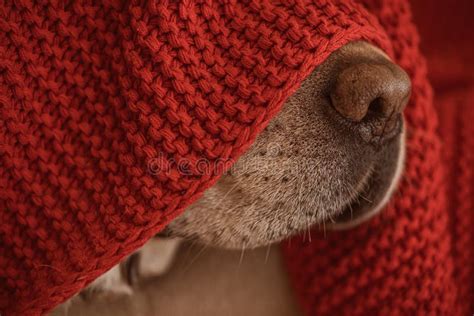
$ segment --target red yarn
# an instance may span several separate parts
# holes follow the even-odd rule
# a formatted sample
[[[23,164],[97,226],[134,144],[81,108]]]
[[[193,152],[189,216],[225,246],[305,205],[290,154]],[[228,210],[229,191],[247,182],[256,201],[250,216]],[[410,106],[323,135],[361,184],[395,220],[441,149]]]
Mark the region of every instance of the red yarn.
[[[364,226],[349,232],[328,233],[310,243],[295,238],[285,249],[289,271],[304,310],[310,315],[431,314],[461,315],[472,311],[472,228],[472,173],[473,111],[468,102],[473,90],[449,93],[437,102],[442,118],[443,144],[436,135],[437,123],[423,60],[418,51],[418,36],[411,22],[410,11],[404,0],[363,1],[372,14],[349,0],[235,1],[181,1],[119,1],[54,3],[4,0],[0,5],[0,310],[6,315],[40,315],[61,303],[149,239],[217,180],[219,174],[203,175],[192,168],[197,160],[237,159],[305,77],[333,51],[351,40],[366,39],[386,50],[412,77],[414,92],[407,113],[409,139],[407,169],[398,194],[385,212]],[[156,157],[170,164],[168,172],[156,174],[148,169]],[[191,162],[189,176],[179,172],[174,162],[183,159]],[[441,163],[440,147],[451,159]]]
[[[385,211],[369,222],[354,230],[345,232],[313,232],[311,244],[302,237],[296,238],[284,245],[285,257],[289,273],[304,311],[308,315],[470,315],[474,313],[474,63],[474,47],[472,39],[474,3],[469,0],[452,3],[441,1],[415,1],[415,18],[421,24],[423,49],[427,52],[431,79],[435,84],[434,108],[432,93],[425,78],[426,74],[425,62],[418,52],[418,36],[412,24],[410,11],[405,2],[396,0],[374,1],[367,4],[392,39],[396,60],[411,75],[414,93],[406,111],[408,137],[406,170],[398,192]],[[440,117],[438,130],[437,113]]]
[[[203,175],[197,171],[195,163],[203,158],[212,163],[217,160],[234,160],[245,150],[306,76],[333,51],[351,40],[367,39],[391,53],[391,46],[375,19],[360,6],[350,1],[185,1],[90,1],[54,2],[2,1],[0,8],[0,308],[7,315],[44,313],[71,296],[150,238],[217,180],[219,174]],[[150,172],[149,168],[156,159],[169,167],[166,172]],[[180,173],[176,163],[182,159],[190,162],[190,174]]]

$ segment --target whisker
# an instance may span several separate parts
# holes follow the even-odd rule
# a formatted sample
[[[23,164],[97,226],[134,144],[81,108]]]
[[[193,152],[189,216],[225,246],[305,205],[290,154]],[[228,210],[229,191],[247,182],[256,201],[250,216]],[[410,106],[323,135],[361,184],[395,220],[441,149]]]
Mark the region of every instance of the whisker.
[[[307,225],[308,239],[310,243],[312,242],[311,229],[310,224],[308,219],[307,221]]]
[[[241,266],[241,264],[242,264],[245,252],[245,243],[242,247],[239,261],[239,266]]]
[[[206,245],[202,245],[201,249],[198,252],[184,268],[183,267],[182,273],[184,273],[188,271],[191,267],[204,252],[208,249]]]
[[[225,199],[239,184],[239,182],[238,182],[234,184],[225,194],[219,201],[215,206],[214,208],[218,208],[220,205]]]
[[[372,201],[366,197],[362,194],[359,195],[360,197],[361,198],[369,203],[373,204],[373,201]]]
[[[348,206],[350,210],[351,221],[353,218],[353,211],[352,204],[351,202]]]
[[[265,265],[268,261],[268,260],[271,248],[271,244],[270,243],[267,247],[265,258]]]

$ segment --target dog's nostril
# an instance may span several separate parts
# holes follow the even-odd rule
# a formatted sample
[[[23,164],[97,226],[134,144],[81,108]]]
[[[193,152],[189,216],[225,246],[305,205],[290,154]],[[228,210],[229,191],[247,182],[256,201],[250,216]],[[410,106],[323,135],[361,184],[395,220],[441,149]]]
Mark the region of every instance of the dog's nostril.
[[[380,136],[391,135],[397,124],[395,124],[407,103],[410,95],[411,85],[408,75],[401,68],[387,60],[386,62],[362,63],[358,63],[350,65],[339,71],[336,77],[336,81],[330,93],[331,102],[336,111],[345,119],[361,126],[362,130],[367,130],[367,123],[369,123],[370,129],[373,136]]]
[[[382,99],[379,97],[376,98],[370,102],[366,116],[369,116],[370,114],[375,115],[379,112],[382,107]]]

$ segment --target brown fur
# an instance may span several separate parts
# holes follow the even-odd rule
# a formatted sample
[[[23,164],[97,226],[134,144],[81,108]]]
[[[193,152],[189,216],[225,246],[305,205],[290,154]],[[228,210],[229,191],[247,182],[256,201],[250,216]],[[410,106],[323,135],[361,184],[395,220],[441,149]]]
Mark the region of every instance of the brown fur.
[[[388,76],[386,69],[391,69],[400,77],[407,76],[391,63],[386,55],[377,48],[362,42],[353,42],[336,51],[306,79],[296,93],[288,99],[281,111],[258,137],[253,145],[218,182],[215,186],[206,191],[203,197],[191,206],[179,217],[169,224],[164,233],[170,237],[182,237],[185,241],[229,248],[247,249],[271,244],[316,224],[337,229],[355,225],[377,213],[392,194],[402,169],[404,150],[403,133],[391,138],[366,139],[367,131],[381,122],[380,120],[363,120],[362,115],[367,109],[352,111],[346,100],[352,96],[342,95],[345,104],[333,104],[338,101],[332,94],[338,87],[339,74],[350,65],[368,64],[356,70],[363,73],[367,69],[383,69],[384,73],[373,82],[379,82]],[[91,286],[105,291],[113,291],[117,280],[131,280],[130,274],[140,275],[140,271],[133,270],[161,271],[174,257],[170,256],[155,266],[150,262],[146,269],[139,268],[144,263],[132,265],[130,259],[124,263],[127,269],[112,270]],[[209,265],[209,273],[231,274],[236,265]],[[389,91],[401,82],[387,80],[381,83],[387,86],[374,88]],[[357,93],[371,96],[375,94],[370,84],[363,84],[363,91]],[[233,295],[247,291],[244,286],[226,294],[233,303]],[[403,103],[408,96],[409,83],[404,82],[405,91],[398,96]],[[395,111],[390,113],[390,119],[394,124],[400,121],[401,114]],[[343,115],[357,116],[358,122],[356,126]],[[286,284],[283,275],[274,275],[279,284]],[[202,291],[212,291],[211,283],[202,285]],[[168,289],[164,286],[157,289],[157,293],[167,293]],[[283,288],[273,287],[269,291],[287,291]],[[281,263],[275,258],[271,263],[279,267]],[[143,248],[141,255],[151,260]],[[192,282],[199,276],[194,275],[187,281]],[[255,249],[255,254],[262,254],[262,249]],[[265,266],[260,266],[260,274],[266,270]],[[212,259],[219,261],[219,252]],[[133,262],[140,262],[135,254]],[[404,104],[395,104],[400,110]],[[343,89],[337,93],[345,94]]]
[[[253,145],[220,180],[214,187],[210,188],[200,200],[188,208],[185,213],[170,224],[166,233],[172,236],[179,236],[208,244],[234,248],[254,247],[278,241],[292,234],[307,229],[315,223],[331,222],[349,206],[355,209],[358,202],[363,203],[369,200],[374,207],[380,202],[394,180],[397,164],[401,161],[400,136],[380,146],[370,146],[361,139],[331,105],[329,95],[335,85],[336,75],[350,63],[359,62],[378,64],[390,63],[386,56],[369,44],[357,42],[346,46],[334,53],[305,80],[297,92],[289,98],[281,111],[258,137]],[[376,183],[379,188],[376,192],[364,192],[366,185]]]

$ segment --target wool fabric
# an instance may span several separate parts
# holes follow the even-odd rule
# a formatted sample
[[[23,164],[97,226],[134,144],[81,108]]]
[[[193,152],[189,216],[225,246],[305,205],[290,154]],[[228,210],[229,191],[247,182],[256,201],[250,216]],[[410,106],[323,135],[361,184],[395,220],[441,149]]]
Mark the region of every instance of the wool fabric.
[[[418,48],[420,39],[412,23],[413,18],[406,2],[394,1],[372,1],[366,4],[372,13],[377,16],[392,40],[396,54],[395,60],[410,74],[414,92],[406,111],[408,141],[405,172],[398,191],[388,207],[379,215],[356,229],[344,232],[313,232],[311,243],[303,237],[294,238],[284,245],[285,259],[289,274],[304,312],[308,315],[472,315],[474,311],[474,87],[474,43],[472,39],[474,3],[467,0],[454,3],[426,0],[414,1],[415,20],[421,27],[421,47],[427,53],[430,78],[434,85],[434,96],[426,78],[426,62],[420,55]]]
[[[348,1],[213,1],[204,0],[172,1],[2,1],[0,6],[0,310],[7,315],[43,314],[81,289],[151,238],[218,179],[219,173],[200,173],[196,162],[234,161],[251,143],[305,77],[333,51],[351,40],[366,39],[391,53],[391,44],[376,19],[359,4]],[[188,173],[179,172],[178,161],[188,161]]]
[[[450,180],[462,190],[451,189],[456,198],[448,199],[445,177],[450,173],[441,156],[441,143],[437,133],[436,111],[432,105],[432,93],[426,77],[426,65],[418,50],[418,35],[411,21],[410,10],[405,0],[366,1],[4,1],[0,4],[0,310],[4,315],[42,315],[77,292],[140,246],[178,215],[221,175],[218,172],[202,175],[196,168],[196,161],[236,161],[306,76],[332,52],[352,40],[364,39],[382,48],[412,76],[413,94],[405,117],[407,118],[408,151],[406,170],[399,192],[383,214],[356,230],[316,236],[311,243],[297,237],[284,246],[287,268],[303,309],[308,315],[416,314],[460,315],[471,308],[472,286],[462,282],[466,277],[472,280],[472,252],[465,251],[472,241],[467,231],[472,217],[472,174],[468,166],[473,160],[468,147],[456,148],[458,132],[465,142],[458,146],[472,145],[472,125],[460,132],[456,123],[472,117],[467,101],[455,93],[440,100],[452,112],[451,103],[471,114],[460,116],[446,114],[445,135],[454,142],[448,144],[452,157],[463,154],[463,163],[451,163],[462,177]],[[180,172],[177,161],[186,160],[188,163],[188,173]],[[159,157],[159,167],[166,167],[167,173],[154,172]]]

